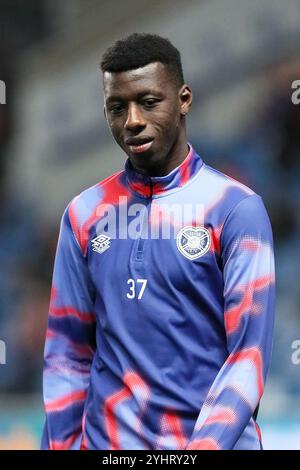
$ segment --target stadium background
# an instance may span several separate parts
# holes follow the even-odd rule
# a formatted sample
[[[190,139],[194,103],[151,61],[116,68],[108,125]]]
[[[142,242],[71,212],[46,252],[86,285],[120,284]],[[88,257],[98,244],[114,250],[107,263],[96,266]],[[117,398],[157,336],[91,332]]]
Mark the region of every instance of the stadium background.
[[[262,429],[265,449],[300,449],[300,366],[292,362],[292,343],[300,338],[300,266],[299,259],[300,237],[300,107],[291,102],[291,83],[300,78],[300,0],[215,0],[205,1],[151,0],[104,1],[88,0],[0,0],[0,79],[6,83],[6,104],[0,104],[0,189],[1,201],[0,224],[0,338],[6,345],[6,364],[0,364],[0,449],[38,448],[43,421],[41,373],[44,337],[54,253],[62,210],[73,196],[123,166],[124,156],[113,141],[104,121],[99,66],[101,54],[112,41],[133,32],[154,32],[170,38],[182,53],[186,81],[192,86],[195,97],[192,111],[188,118],[189,138],[206,162],[249,185],[263,197],[272,221],[275,239],[277,280],[277,314],[272,363],[258,421]]]

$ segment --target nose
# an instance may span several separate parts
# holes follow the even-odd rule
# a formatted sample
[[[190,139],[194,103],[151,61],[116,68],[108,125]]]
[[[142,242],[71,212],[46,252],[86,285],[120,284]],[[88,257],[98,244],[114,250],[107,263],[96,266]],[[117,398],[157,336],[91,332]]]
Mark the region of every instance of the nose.
[[[131,103],[128,108],[127,121],[126,119],[125,127],[127,130],[136,131],[136,130],[144,128],[146,124],[142,114],[137,105],[133,103]]]

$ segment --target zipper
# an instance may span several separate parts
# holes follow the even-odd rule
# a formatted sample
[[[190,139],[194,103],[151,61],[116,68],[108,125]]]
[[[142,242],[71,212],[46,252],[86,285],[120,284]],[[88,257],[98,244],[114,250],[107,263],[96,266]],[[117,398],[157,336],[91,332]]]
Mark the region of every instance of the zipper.
[[[153,192],[153,183],[151,179],[151,177],[149,181],[150,193],[147,202],[145,205],[145,209],[144,214],[142,221],[142,226],[139,238],[138,239],[137,248],[135,257],[135,261],[139,261],[140,262],[144,260],[144,257],[145,243],[147,239],[149,235],[149,221],[150,207],[152,202]],[[145,225],[146,223],[147,237],[147,238],[142,238],[142,234],[143,234],[145,229]]]

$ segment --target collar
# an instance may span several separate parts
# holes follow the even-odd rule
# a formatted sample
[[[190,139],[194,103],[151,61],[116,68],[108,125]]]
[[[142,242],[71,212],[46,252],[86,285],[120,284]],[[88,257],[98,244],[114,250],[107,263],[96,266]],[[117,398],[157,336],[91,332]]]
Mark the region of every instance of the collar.
[[[189,148],[189,152],[184,161],[167,175],[158,177],[145,176],[135,170],[128,157],[125,164],[125,171],[127,182],[131,189],[142,197],[149,198],[155,195],[165,194],[166,192],[183,186],[199,171],[203,164],[201,157],[197,154],[190,143],[188,143]]]

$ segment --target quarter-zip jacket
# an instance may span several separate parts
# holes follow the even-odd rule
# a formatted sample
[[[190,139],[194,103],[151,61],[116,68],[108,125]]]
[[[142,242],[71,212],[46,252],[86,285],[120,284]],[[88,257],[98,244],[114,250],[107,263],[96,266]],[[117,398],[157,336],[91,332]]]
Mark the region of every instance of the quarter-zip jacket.
[[[45,352],[44,379],[44,397],[46,417],[42,441],[43,449],[262,449],[260,432],[255,419],[257,408],[263,392],[271,353],[274,317],[275,283],[272,233],[268,216],[261,198],[249,188],[207,165],[189,143],[189,152],[183,163],[164,177],[146,177],[136,172],[128,158],[124,169],[85,191],[70,202],[62,218],[54,269]]]

